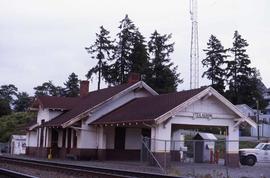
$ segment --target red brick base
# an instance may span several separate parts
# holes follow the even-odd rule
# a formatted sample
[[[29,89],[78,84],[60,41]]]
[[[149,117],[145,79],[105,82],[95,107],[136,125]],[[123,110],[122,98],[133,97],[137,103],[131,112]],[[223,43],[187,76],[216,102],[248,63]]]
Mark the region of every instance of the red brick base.
[[[49,148],[37,147],[26,147],[26,155],[28,155],[41,158],[47,158],[47,157],[49,153]]]
[[[140,159],[140,150],[124,150],[104,149],[99,149],[101,150],[93,149],[82,149],[74,148],[70,149],[62,148],[58,148],[56,149],[52,149],[52,158],[58,158],[63,159],[68,158],[82,160],[126,160],[139,161]],[[36,157],[47,158],[49,153],[50,153],[50,148],[49,148],[26,147],[26,155],[32,156]]]
[[[228,153],[226,154],[225,165],[226,165],[230,167],[239,167],[239,154],[237,153]]]
[[[159,153],[153,153],[155,157],[159,163],[162,167],[167,168],[171,166],[171,153],[167,153],[163,152],[163,153],[161,152],[157,152]],[[157,164],[154,160],[152,161],[151,162],[151,163],[156,165]]]

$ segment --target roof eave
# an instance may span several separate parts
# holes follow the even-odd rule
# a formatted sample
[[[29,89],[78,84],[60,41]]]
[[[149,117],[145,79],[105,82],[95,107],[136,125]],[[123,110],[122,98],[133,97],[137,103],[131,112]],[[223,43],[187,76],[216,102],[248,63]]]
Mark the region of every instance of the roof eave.
[[[169,118],[175,115],[176,113],[177,112],[186,107],[187,107],[204,96],[205,96],[205,94],[209,91],[209,87],[205,89],[200,92],[187,100],[174,108],[160,116],[155,119],[155,123],[158,124],[159,124],[165,121]]]
[[[257,128],[256,127],[257,125],[254,121],[247,117],[239,111],[239,109],[224,97],[220,94],[213,88],[212,87],[208,87],[204,90],[203,90],[186,101],[174,108],[160,116],[155,119],[156,124],[159,124],[165,121],[169,118],[176,114],[176,112],[177,112],[187,107],[196,101],[202,98],[208,93],[212,94],[214,95],[235,113],[239,116],[241,121],[239,121],[233,126],[236,127],[241,123],[244,122],[246,122],[253,127]]]

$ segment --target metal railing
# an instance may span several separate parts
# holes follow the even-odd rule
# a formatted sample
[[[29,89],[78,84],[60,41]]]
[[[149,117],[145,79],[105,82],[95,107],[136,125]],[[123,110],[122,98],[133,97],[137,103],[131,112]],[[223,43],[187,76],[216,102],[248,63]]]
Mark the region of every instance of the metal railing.
[[[150,157],[153,159],[151,160],[155,160],[154,161],[161,170],[162,172],[166,174],[166,169],[163,168],[165,167],[162,167],[160,163],[152,152],[151,149],[149,142],[150,138],[144,137],[142,137],[141,140],[142,144],[141,155],[141,161],[144,161],[145,160],[144,157],[145,155],[147,159],[146,160],[147,161],[151,162],[153,161],[150,161]],[[146,155],[143,154],[146,153]]]

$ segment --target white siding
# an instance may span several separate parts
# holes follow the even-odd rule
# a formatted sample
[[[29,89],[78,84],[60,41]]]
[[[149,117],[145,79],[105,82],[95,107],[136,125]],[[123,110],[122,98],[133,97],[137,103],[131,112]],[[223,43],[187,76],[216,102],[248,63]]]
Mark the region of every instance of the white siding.
[[[203,99],[198,101],[185,109],[184,111],[193,112],[205,113],[220,114],[232,115],[236,116],[233,111],[232,111],[225,105],[217,99],[214,97],[212,96],[204,100]]]
[[[26,140],[26,146],[29,147],[36,147],[37,145],[37,132],[35,131],[31,131],[27,133]]]
[[[40,108],[37,115],[37,123],[40,124],[41,124],[41,121],[44,120],[44,121],[48,121],[50,117],[49,116],[49,110],[47,109],[42,109]]]
[[[151,151],[158,152],[170,152],[170,145],[171,147],[169,140],[171,140],[171,119],[168,123],[164,124],[162,123],[157,126],[158,127],[153,127],[151,130],[151,138],[153,139],[151,145]]]
[[[61,130],[59,130],[58,133],[58,144],[57,144],[60,149],[62,146],[63,135],[63,131]]]
[[[37,119],[37,123],[40,124],[41,124],[41,121],[44,120],[45,122],[50,120],[61,114],[63,112],[57,111],[53,111],[46,108],[44,109],[40,108],[38,112]]]
[[[106,137],[107,135],[106,144],[106,148],[109,149],[114,149],[115,134],[115,127],[108,127],[104,128],[106,129]]]
[[[78,148],[83,148],[96,149],[98,145],[97,144],[97,128],[94,126],[90,126],[83,124],[82,125],[82,131],[81,129],[79,133],[78,131],[77,144]]]
[[[127,150],[131,149],[129,150],[136,149],[141,149],[141,129],[139,128],[126,128],[125,145],[125,149]]]

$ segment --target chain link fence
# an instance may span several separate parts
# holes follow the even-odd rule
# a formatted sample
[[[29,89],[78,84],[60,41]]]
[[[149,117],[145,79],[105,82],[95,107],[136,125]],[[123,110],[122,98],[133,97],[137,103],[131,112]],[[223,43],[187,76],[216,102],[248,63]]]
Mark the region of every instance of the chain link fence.
[[[146,137],[142,137],[141,160],[143,162],[160,167],[163,172],[166,173],[173,167],[179,167],[191,164],[209,164],[219,166],[227,167],[226,160],[228,160],[227,148],[228,144],[233,144],[237,141],[239,145],[239,149],[246,148],[254,148],[258,143],[262,142],[266,142],[266,140],[261,140],[259,141],[255,140],[251,140],[239,141],[222,139],[212,140],[198,140],[194,139],[184,140],[167,140],[151,139]]]

